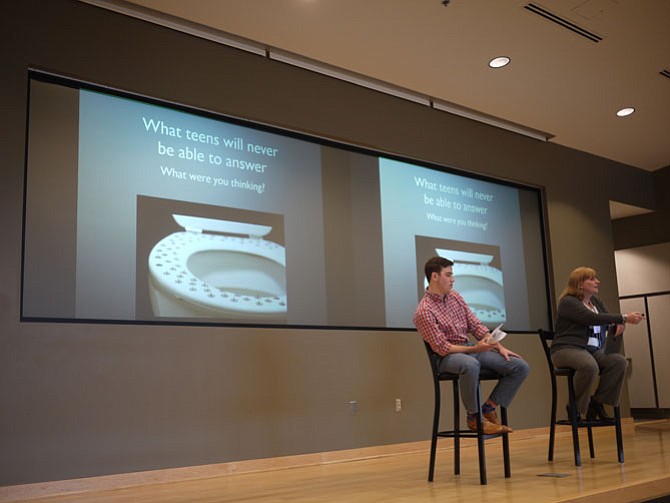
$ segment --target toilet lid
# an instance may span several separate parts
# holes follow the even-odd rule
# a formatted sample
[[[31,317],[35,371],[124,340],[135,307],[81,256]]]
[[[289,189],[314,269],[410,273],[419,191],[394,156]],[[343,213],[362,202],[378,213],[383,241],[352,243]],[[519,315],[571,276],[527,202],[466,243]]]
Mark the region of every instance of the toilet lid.
[[[243,316],[256,316],[285,314],[287,310],[287,302],[285,288],[281,287],[282,293],[275,295],[259,295],[247,292],[240,292],[233,289],[228,290],[224,286],[214,286],[204,281],[192,273],[188,265],[189,258],[198,253],[205,252],[229,252],[253,259],[268,260],[283,268],[285,267],[285,250],[283,246],[264,239],[184,231],[179,231],[165,237],[154,246],[149,255],[149,269],[152,280],[165,290],[178,298],[215,310],[236,312]],[[227,228],[236,227],[239,231],[244,225],[246,230],[252,229],[254,233],[266,230],[263,236],[272,229],[261,226],[239,223],[239,226],[226,226]],[[213,221],[208,223],[210,231],[213,222],[223,222],[229,224],[238,224],[238,222]]]
[[[436,251],[439,256],[450,260],[454,262],[467,262],[479,264],[489,264],[493,261],[494,257],[493,255],[462,251],[441,249],[437,248]]]
[[[260,238],[266,236],[272,229],[273,227],[234,221],[231,221],[200,217],[172,214],[173,218],[177,223],[187,231],[196,232],[214,232],[223,234],[238,235],[243,235],[252,238]]]

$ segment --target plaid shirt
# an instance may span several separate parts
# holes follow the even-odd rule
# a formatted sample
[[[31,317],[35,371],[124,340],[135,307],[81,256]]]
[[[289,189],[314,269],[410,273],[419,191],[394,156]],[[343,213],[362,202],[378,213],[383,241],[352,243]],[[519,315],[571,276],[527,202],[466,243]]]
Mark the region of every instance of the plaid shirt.
[[[414,324],[425,341],[429,343],[434,352],[443,356],[448,353],[452,344],[459,345],[464,345],[469,342],[468,333],[479,339],[486,335],[489,331],[472,312],[460,294],[453,289],[450,293],[443,295],[426,292],[416,309],[413,318]]]

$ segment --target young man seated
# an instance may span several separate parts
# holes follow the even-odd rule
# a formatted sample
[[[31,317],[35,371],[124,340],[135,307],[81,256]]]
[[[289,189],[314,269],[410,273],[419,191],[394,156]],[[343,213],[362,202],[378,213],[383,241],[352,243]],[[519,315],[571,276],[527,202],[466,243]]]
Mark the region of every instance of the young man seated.
[[[413,317],[413,322],[423,338],[431,347],[434,352],[443,357],[440,363],[440,371],[459,375],[459,387],[462,400],[467,412],[467,424],[469,429],[476,431],[478,410],[477,403],[477,390],[480,369],[490,369],[501,376],[486,402],[482,406],[482,420],[484,434],[511,432],[512,429],[501,424],[496,412],[497,405],[508,408],[517,391],[528,375],[530,369],[528,364],[517,354],[504,347],[500,342],[495,343],[489,341],[490,333],[487,327],[480,322],[454,287],[453,262],[443,257],[432,257],[425,265],[425,274],[429,283],[424,296],[418,305]],[[470,341],[468,333],[476,339],[476,343]]]

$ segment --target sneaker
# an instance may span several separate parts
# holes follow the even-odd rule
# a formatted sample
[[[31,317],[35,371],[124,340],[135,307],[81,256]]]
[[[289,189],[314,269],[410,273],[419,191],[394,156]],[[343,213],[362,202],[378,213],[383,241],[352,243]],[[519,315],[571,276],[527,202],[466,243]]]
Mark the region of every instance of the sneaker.
[[[501,426],[508,433],[509,433],[513,432],[512,428],[507,425],[502,425],[500,419],[499,419],[495,410],[492,411],[487,413],[483,413],[484,418],[490,422],[497,425]]]
[[[484,434],[489,435],[507,433],[509,432],[501,425],[496,424],[491,422],[485,418],[483,418],[482,423],[482,429]],[[475,417],[467,419],[467,424],[468,428],[472,431],[477,431],[477,422]]]

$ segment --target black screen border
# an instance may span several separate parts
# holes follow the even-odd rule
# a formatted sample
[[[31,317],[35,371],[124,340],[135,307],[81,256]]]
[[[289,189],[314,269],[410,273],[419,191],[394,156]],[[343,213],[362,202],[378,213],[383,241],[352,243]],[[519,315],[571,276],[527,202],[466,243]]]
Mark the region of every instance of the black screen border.
[[[543,274],[546,303],[546,326],[536,328],[552,329],[553,307],[550,285],[551,271],[548,250],[548,240],[546,228],[546,201],[544,188],[488,175],[468,171],[464,169],[346,142],[257,121],[150,96],[76,78],[51,71],[37,68],[28,68],[24,171],[21,264],[20,305],[20,321],[34,323],[62,323],[105,325],[219,327],[242,328],[252,328],[349,331],[406,332],[414,329],[407,327],[283,324],[241,322],[169,320],[132,320],[26,316],[24,312],[24,283],[25,269],[28,179],[28,145],[30,126],[29,120],[30,106],[30,85],[33,80],[79,90],[87,90],[167,108],[235,125],[363,155],[385,158],[471,179],[483,181],[530,192],[535,195],[538,210],[539,230],[542,248]],[[511,333],[529,333],[525,331],[507,330]]]

